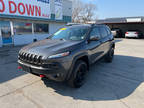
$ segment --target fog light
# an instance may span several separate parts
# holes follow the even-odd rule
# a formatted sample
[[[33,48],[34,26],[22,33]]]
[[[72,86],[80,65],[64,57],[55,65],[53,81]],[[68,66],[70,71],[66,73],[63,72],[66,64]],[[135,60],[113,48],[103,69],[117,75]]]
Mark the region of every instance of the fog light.
[[[40,75],[41,78],[44,78],[46,76],[44,75]]]
[[[18,66],[19,71],[21,69],[23,68],[20,66]]]

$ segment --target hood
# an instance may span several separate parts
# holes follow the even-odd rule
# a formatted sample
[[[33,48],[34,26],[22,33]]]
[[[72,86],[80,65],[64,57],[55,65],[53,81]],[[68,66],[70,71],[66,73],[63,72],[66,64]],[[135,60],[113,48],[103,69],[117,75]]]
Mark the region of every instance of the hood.
[[[78,44],[82,42],[80,41],[76,41],[62,40],[58,40],[44,39],[46,40],[39,41],[26,46],[21,49],[20,52],[31,53],[29,54],[39,55],[47,57],[50,55],[63,52],[67,51],[71,51],[75,49],[76,47],[74,46]]]

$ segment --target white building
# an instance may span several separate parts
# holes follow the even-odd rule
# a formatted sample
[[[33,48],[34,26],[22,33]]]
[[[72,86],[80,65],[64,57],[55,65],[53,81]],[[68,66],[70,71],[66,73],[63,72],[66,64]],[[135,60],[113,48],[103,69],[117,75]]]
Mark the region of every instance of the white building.
[[[40,40],[44,39],[57,30],[65,25],[66,23],[71,22],[72,10],[72,2],[68,0],[0,0],[0,47],[7,45],[19,45],[28,44],[33,42],[36,40]]]

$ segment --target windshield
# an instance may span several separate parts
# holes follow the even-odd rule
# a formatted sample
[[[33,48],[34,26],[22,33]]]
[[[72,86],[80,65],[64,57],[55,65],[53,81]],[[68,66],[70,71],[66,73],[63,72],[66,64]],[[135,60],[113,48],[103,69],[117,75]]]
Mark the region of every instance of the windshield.
[[[88,32],[89,31],[89,27],[71,27],[69,28],[62,28],[55,33],[49,38],[53,39],[57,39],[72,40],[83,40]]]

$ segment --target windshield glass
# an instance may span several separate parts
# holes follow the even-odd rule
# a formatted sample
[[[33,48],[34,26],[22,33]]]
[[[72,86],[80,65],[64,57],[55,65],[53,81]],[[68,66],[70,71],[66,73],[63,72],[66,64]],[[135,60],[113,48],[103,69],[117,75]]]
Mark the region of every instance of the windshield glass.
[[[71,27],[69,28],[62,28],[55,33],[49,38],[53,39],[57,39],[72,40],[83,40],[88,32],[89,31],[89,27]]]

